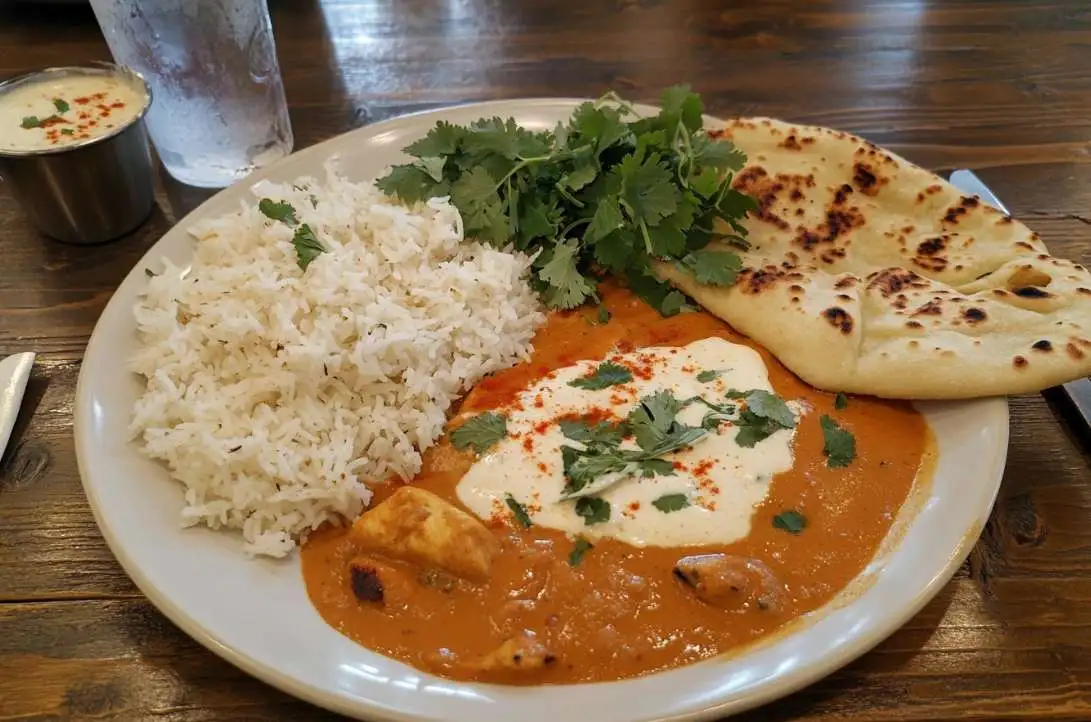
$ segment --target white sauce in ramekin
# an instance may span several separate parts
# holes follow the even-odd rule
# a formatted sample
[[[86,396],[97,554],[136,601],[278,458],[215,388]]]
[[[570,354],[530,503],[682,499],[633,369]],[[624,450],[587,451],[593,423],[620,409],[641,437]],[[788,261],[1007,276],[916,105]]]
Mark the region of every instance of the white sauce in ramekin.
[[[40,80],[32,80],[6,91],[0,90],[0,151],[33,151],[53,149],[83,143],[95,138],[111,134],[130,123],[144,112],[147,101],[146,91],[138,83],[120,76],[101,73],[73,74],[44,74]]]

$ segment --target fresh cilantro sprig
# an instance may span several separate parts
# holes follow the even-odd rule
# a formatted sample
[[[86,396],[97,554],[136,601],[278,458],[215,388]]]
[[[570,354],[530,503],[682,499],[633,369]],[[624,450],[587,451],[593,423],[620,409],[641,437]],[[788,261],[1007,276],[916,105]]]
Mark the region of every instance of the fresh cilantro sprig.
[[[496,412],[485,412],[471,418],[450,433],[451,442],[457,450],[464,450],[472,446],[476,453],[483,454],[494,445],[507,436],[507,416]]]
[[[721,239],[745,247],[744,216],[757,207],[752,198],[731,188],[733,173],[743,167],[747,158],[728,140],[710,137],[702,128],[703,101],[685,85],[664,90],[658,116],[641,118],[613,92],[577,107],[568,121],[551,130],[534,132],[520,127],[513,119],[489,118],[462,127],[441,121],[424,137],[404,149],[414,160],[394,167],[376,183],[380,189],[409,203],[447,195],[460,212],[467,237],[535,254],[531,282],[549,307],[569,309],[597,299],[596,266],[623,276],[632,290],[667,316],[689,308],[685,296],[654,275],[652,259],[671,259],[703,284],[732,285],[742,262],[733,251],[705,248],[724,225],[731,230]]]
[[[561,496],[562,500],[587,497],[597,494],[626,478],[639,475],[644,477],[674,475],[673,463],[663,457],[667,454],[693,444],[707,434],[707,429],[683,425],[675,417],[685,404],[668,391],[660,391],[644,397],[622,424],[612,425],[602,422],[595,426],[582,422],[562,422],[562,433],[580,446],[565,445],[561,447],[563,467],[566,483]],[[619,444],[627,434],[632,434],[640,449],[622,449]]]
[[[675,397],[671,392],[663,390],[641,398],[640,403],[628,414],[627,423],[641,449],[649,456],[660,456],[693,444],[707,433],[706,429],[688,426],[678,421],[676,417],[686,404]]]
[[[562,420],[559,425],[565,437],[576,444],[561,445],[562,466],[566,483],[561,493],[561,500],[589,498],[630,477],[670,476],[675,473],[673,462],[663,457],[671,453],[694,445],[725,421],[739,428],[735,441],[741,446],[751,447],[761,440],[783,429],[794,428],[796,416],[781,398],[765,390],[756,389],[745,392],[729,391],[729,398],[742,400],[746,407],[734,402],[720,404],[698,397],[681,400],[669,391],[663,390],[644,396],[623,422],[590,422],[586,420]],[[700,426],[690,426],[678,420],[678,414],[691,403],[700,403],[708,409]],[[621,441],[631,434],[639,449],[621,448]]]

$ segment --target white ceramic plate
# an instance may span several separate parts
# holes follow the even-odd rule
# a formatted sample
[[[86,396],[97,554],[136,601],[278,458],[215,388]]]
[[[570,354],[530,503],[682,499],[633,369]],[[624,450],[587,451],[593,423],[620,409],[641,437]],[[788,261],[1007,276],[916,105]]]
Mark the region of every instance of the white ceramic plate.
[[[196,529],[182,531],[177,524],[182,492],[161,466],[141,458],[126,440],[126,426],[141,384],[123,368],[136,345],[131,309],[146,280],[144,267],[158,268],[162,256],[184,266],[192,256],[192,245],[184,230],[196,219],[235,210],[251,184],[267,176],[284,181],[303,175],[321,176],[322,163],[335,154],[341,156],[343,172],[355,179],[371,179],[402,158],[400,148],[427,132],[438,119],[464,124],[483,116],[513,116],[526,127],[543,130],[568,117],[577,100],[526,100],[466,106],[400,118],[360,129],[295,154],[212,198],[163,237],[125,279],[100,318],[86,352],[78,384],[75,412],[76,451],[85,490],[103,534],[122,566],[153,603],[188,634],[236,666],[292,694],[335,711],[367,719],[461,722],[588,720],[607,722],[708,719],[760,705],[818,680],[871,648],[913,616],[947,581],[967,555],[987,519],[1000,482],[1008,440],[1007,403],[1001,399],[921,406],[939,441],[939,460],[932,485],[899,518],[900,539],[891,539],[852,594],[835,600],[787,633],[739,654],[632,681],[565,687],[517,688],[452,682],[427,675],[357,645],[325,624],[309,604],[297,561],[246,560],[235,535]]]

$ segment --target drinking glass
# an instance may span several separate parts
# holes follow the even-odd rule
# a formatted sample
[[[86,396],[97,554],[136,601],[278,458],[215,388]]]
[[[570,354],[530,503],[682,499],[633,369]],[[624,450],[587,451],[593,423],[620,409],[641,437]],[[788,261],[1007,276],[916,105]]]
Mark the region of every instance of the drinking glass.
[[[148,130],[165,169],[180,182],[199,187],[224,187],[247,175],[251,171],[288,155],[293,148],[293,138],[266,0],[90,0],[115,61],[141,73],[153,89],[153,102],[146,119]]]

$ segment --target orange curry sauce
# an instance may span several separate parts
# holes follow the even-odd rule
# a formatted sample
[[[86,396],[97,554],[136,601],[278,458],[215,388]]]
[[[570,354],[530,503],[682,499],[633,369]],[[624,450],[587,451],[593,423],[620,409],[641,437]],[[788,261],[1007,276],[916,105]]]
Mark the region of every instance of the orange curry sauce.
[[[827,602],[864,569],[887,533],[926,458],[928,431],[923,418],[907,404],[853,396],[844,410],[834,410],[834,395],[813,390],[760,349],[776,392],[786,400],[802,400],[813,408],[799,421],[793,470],[774,477],[768,498],[753,512],[750,536],[724,547],[638,548],[607,539],[597,541],[578,567],[568,564],[574,541],[557,532],[537,526],[525,529],[502,522],[491,525],[503,548],[493,563],[490,581],[479,586],[461,582],[448,591],[417,585],[408,592],[408,603],[383,605],[358,601],[353,594],[348,562],[356,554],[344,529],[325,529],[311,536],[302,550],[304,580],[313,604],[327,623],[364,646],[423,670],[452,678],[516,684],[567,683],[616,680],[689,664],[733,649],[768,634]],[[606,325],[594,325],[595,309],[552,314],[535,338],[532,360],[483,380],[464,401],[462,411],[495,408],[550,371],[582,359],[601,359],[614,347],[679,346],[713,336],[753,345],[710,314],[696,311],[666,319],[626,290],[606,283],[601,290],[612,317]],[[789,602],[776,611],[754,607],[727,610],[706,605],[672,574],[673,564],[685,554],[723,552],[760,559],[787,585]],[[524,629],[534,632],[556,661],[533,671],[477,671],[462,661],[481,657]],[[454,488],[474,459],[469,453],[456,452],[445,440],[425,454],[423,472],[412,482],[461,507]],[[857,459],[847,468],[827,469],[819,417],[828,413],[856,435]],[[773,526],[773,516],[790,509],[803,512],[809,525],[797,536]],[[388,497],[396,485],[379,486],[373,505]]]

